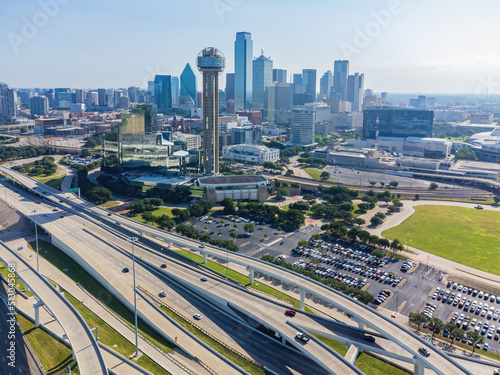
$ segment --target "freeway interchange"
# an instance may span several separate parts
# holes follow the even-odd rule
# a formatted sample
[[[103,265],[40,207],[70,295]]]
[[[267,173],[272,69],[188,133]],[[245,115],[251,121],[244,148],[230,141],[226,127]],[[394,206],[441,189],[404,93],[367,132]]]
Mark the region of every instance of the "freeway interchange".
[[[113,215],[70,194],[64,194],[2,166],[0,171],[39,197],[23,191],[15,193],[9,191],[9,204],[31,219],[37,198],[42,197],[44,202],[37,205],[39,225],[50,235],[52,242],[80,263],[84,268],[128,307],[132,309],[133,293],[131,274],[121,273],[122,269],[131,263],[131,251],[127,239],[130,235],[141,237],[141,246],[135,247],[138,258],[137,284],[158,295],[159,291],[167,291],[168,303],[192,313],[203,309],[202,327],[240,352],[245,353],[276,373],[331,373],[340,374],[363,373],[350,362],[327,347],[318,340],[312,339],[306,344],[295,338],[296,331],[322,332],[342,336],[345,341],[366,351],[373,351],[414,365],[415,374],[423,374],[429,369],[438,374],[473,374],[470,370],[389,318],[349,297],[305,277],[259,260],[208,245],[202,249],[196,241],[148,226],[118,215]],[[296,288],[301,298],[301,309],[304,310],[305,296],[313,296],[351,315],[355,326],[336,327],[332,322],[302,311],[292,318],[285,315],[286,305],[252,292],[198,266],[179,261],[175,254],[167,250],[174,247],[186,249],[223,260],[248,270],[252,282],[255,271]],[[202,362],[214,372],[222,374],[244,373],[241,369],[199,343],[166,318],[142,294],[137,304],[141,319],[157,329],[173,344],[173,337],[180,337],[177,346]],[[376,332],[376,344],[363,342],[365,324]],[[255,330],[255,326],[264,326],[274,333],[274,337],[264,336]],[[419,347],[425,347],[432,353],[427,358],[418,353]],[[169,263],[166,271],[158,266],[163,263]],[[52,212],[54,206],[64,211]],[[246,332],[239,336],[230,332]],[[283,358],[290,358],[289,363],[284,363]],[[295,351],[301,352],[303,356],[298,356]],[[202,281],[203,276],[209,280]]]

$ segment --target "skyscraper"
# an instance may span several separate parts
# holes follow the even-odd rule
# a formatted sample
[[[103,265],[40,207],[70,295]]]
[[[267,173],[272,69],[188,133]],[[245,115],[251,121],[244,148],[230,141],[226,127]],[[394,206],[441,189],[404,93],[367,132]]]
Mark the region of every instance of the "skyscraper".
[[[253,73],[252,96],[252,105],[254,109],[267,109],[267,90],[272,81],[273,66],[273,62],[271,59],[264,56],[264,52],[262,49],[261,55],[253,61]]]
[[[97,105],[100,107],[107,107],[108,105],[108,97],[105,89],[98,89],[98,93],[97,91],[98,96],[98,100]]]
[[[198,69],[202,72],[203,76],[202,80],[203,92],[203,147],[202,162],[205,175],[219,175],[219,86],[218,77],[225,67],[225,59],[222,53],[214,47],[207,47],[198,54],[197,61]]]
[[[180,77],[180,108],[189,110],[196,107],[196,77],[189,63],[187,63]]]
[[[227,73],[226,76],[226,84],[225,89],[226,97],[226,101],[233,100],[234,102],[234,73]]]
[[[253,42],[251,38],[251,34],[247,32],[239,32],[236,34],[235,47],[235,76],[234,80],[235,110],[247,109],[251,109],[252,97],[252,70],[253,48]]]
[[[287,83],[287,70],[281,69],[273,69],[273,82],[283,83]]]
[[[355,73],[354,75],[349,75],[347,85],[347,99],[351,104],[351,110],[354,112],[361,112],[363,103],[364,81],[364,74]]]
[[[164,112],[172,108],[172,89],[171,84],[172,84],[170,75],[156,75],[154,82],[154,102],[157,106],[158,111]]]
[[[294,144],[306,146],[313,144],[315,135],[314,112],[311,108],[303,107],[294,107],[291,113],[291,124],[292,136],[291,142]]]
[[[30,99],[30,104],[31,118],[34,118],[36,116],[46,116],[49,110],[49,102],[47,97],[43,96],[35,96],[31,98]]]
[[[304,92],[308,94],[312,99],[312,101],[315,101],[316,97],[316,70],[314,69],[303,69],[302,76],[302,84],[304,88]]]
[[[319,99],[328,98],[330,94],[331,90],[333,86],[333,76],[332,72],[328,69],[323,75],[320,80],[320,89],[319,93],[320,97]]]
[[[15,90],[9,88],[0,89],[0,119],[4,119],[10,121],[16,120],[17,114],[17,94]]]
[[[336,60],[334,63],[334,91],[342,96],[339,98],[345,102],[347,99],[347,82],[349,70],[349,60]]]
[[[283,83],[273,82],[268,89],[268,120],[270,124],[290,124],[290,110],[292,106],[292,89],[290,83]]]
[[[173,75],[171,79],[172,95],[172,106],[175,107],[179,107],[179,77],[174,76]]]

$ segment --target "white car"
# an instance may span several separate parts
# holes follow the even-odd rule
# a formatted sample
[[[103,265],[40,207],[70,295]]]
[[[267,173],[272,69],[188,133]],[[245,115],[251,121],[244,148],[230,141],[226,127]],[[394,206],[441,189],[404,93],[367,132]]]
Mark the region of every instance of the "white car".
[[[165,291],[161,291],[159,294],[160,297],[166,297],[167,293]]]
[[[195,314],[194,313],[193,318],[197,320],[201,320],[202,318],[201,314],[197,313],[198,314]]]
[[[204,282],[208,280],[208,278],[204,276],[200,279],[200,280]]]

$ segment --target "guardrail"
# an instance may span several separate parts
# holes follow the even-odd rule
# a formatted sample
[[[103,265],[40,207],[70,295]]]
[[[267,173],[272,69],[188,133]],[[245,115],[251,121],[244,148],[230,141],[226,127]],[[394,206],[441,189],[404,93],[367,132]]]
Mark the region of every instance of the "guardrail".
[[[176,310],[164,302],[159,299],[154,295],[139,285],[136,287],[158,304],[166,307],[180,317],[205,334],[215,341],[229,350],[237,354],[249,362],[261,368],[263,368],[262,366],[251,358],[240,352],[231,347],[195,323],[181,313]]]
[[[138,336],[159,353],[180,368],[188,373],[192,375],[196,375],[197,374],[177,360],[172,356],[165,352],[147,338],[140,333],[138,333]],[[126,322],[119,316],[91,294],[78,283],[77,285],[83,292],[97,303],[111,315],[115,318],[121,323],[128,329],[135,334],[135,330]]]

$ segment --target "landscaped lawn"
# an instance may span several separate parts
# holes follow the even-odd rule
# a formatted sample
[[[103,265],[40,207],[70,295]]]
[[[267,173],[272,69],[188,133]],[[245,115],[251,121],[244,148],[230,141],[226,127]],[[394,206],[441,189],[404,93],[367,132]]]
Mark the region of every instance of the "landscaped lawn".
[[[153,211],[151,211],[154,216],[159,217],[163,215],[164,214],[168,215],[171,219],[172,218],[175,216],[172,214],[172,210],[171,208],[163,207],[159,207],[159,208]],[[140,222],[144,222],[142,218],[142,214],[138,214],[138,215],[131,217],[132,219]]]
[[[312,178],[317,180],[321,180],[320,175],[323,172],[315,168],[304,168],[303,170]],[[333,180],[334,179],[330,178],[326,181],[329,181],[333,182]]]
[[[104,208],[109,208],[114,207],[121,204],[121,202],[112,200],[111,201],[107,201],[106,203],[99,205],[99,207]]]
[[[477,269],[500,275],[500,262],[491,261],[497,259],[497,252],[500,247],[500,237],[498,233],[500,226],[500,212],[448,206],[416,206],[414,214],[398,226],[387,230],[381,234],[385,237],[391,239],[397,238],[406,245],[407,241],[407,234],[409,234],[409,244],[414,247]]]
[[[65,177],[65,175],[61,175],[63,176],[55,177],[46,177],[38,178],[40,177],[35,177],[36,180],[49,186],[55,189],[61,190],[60,189],[60,187]]]

